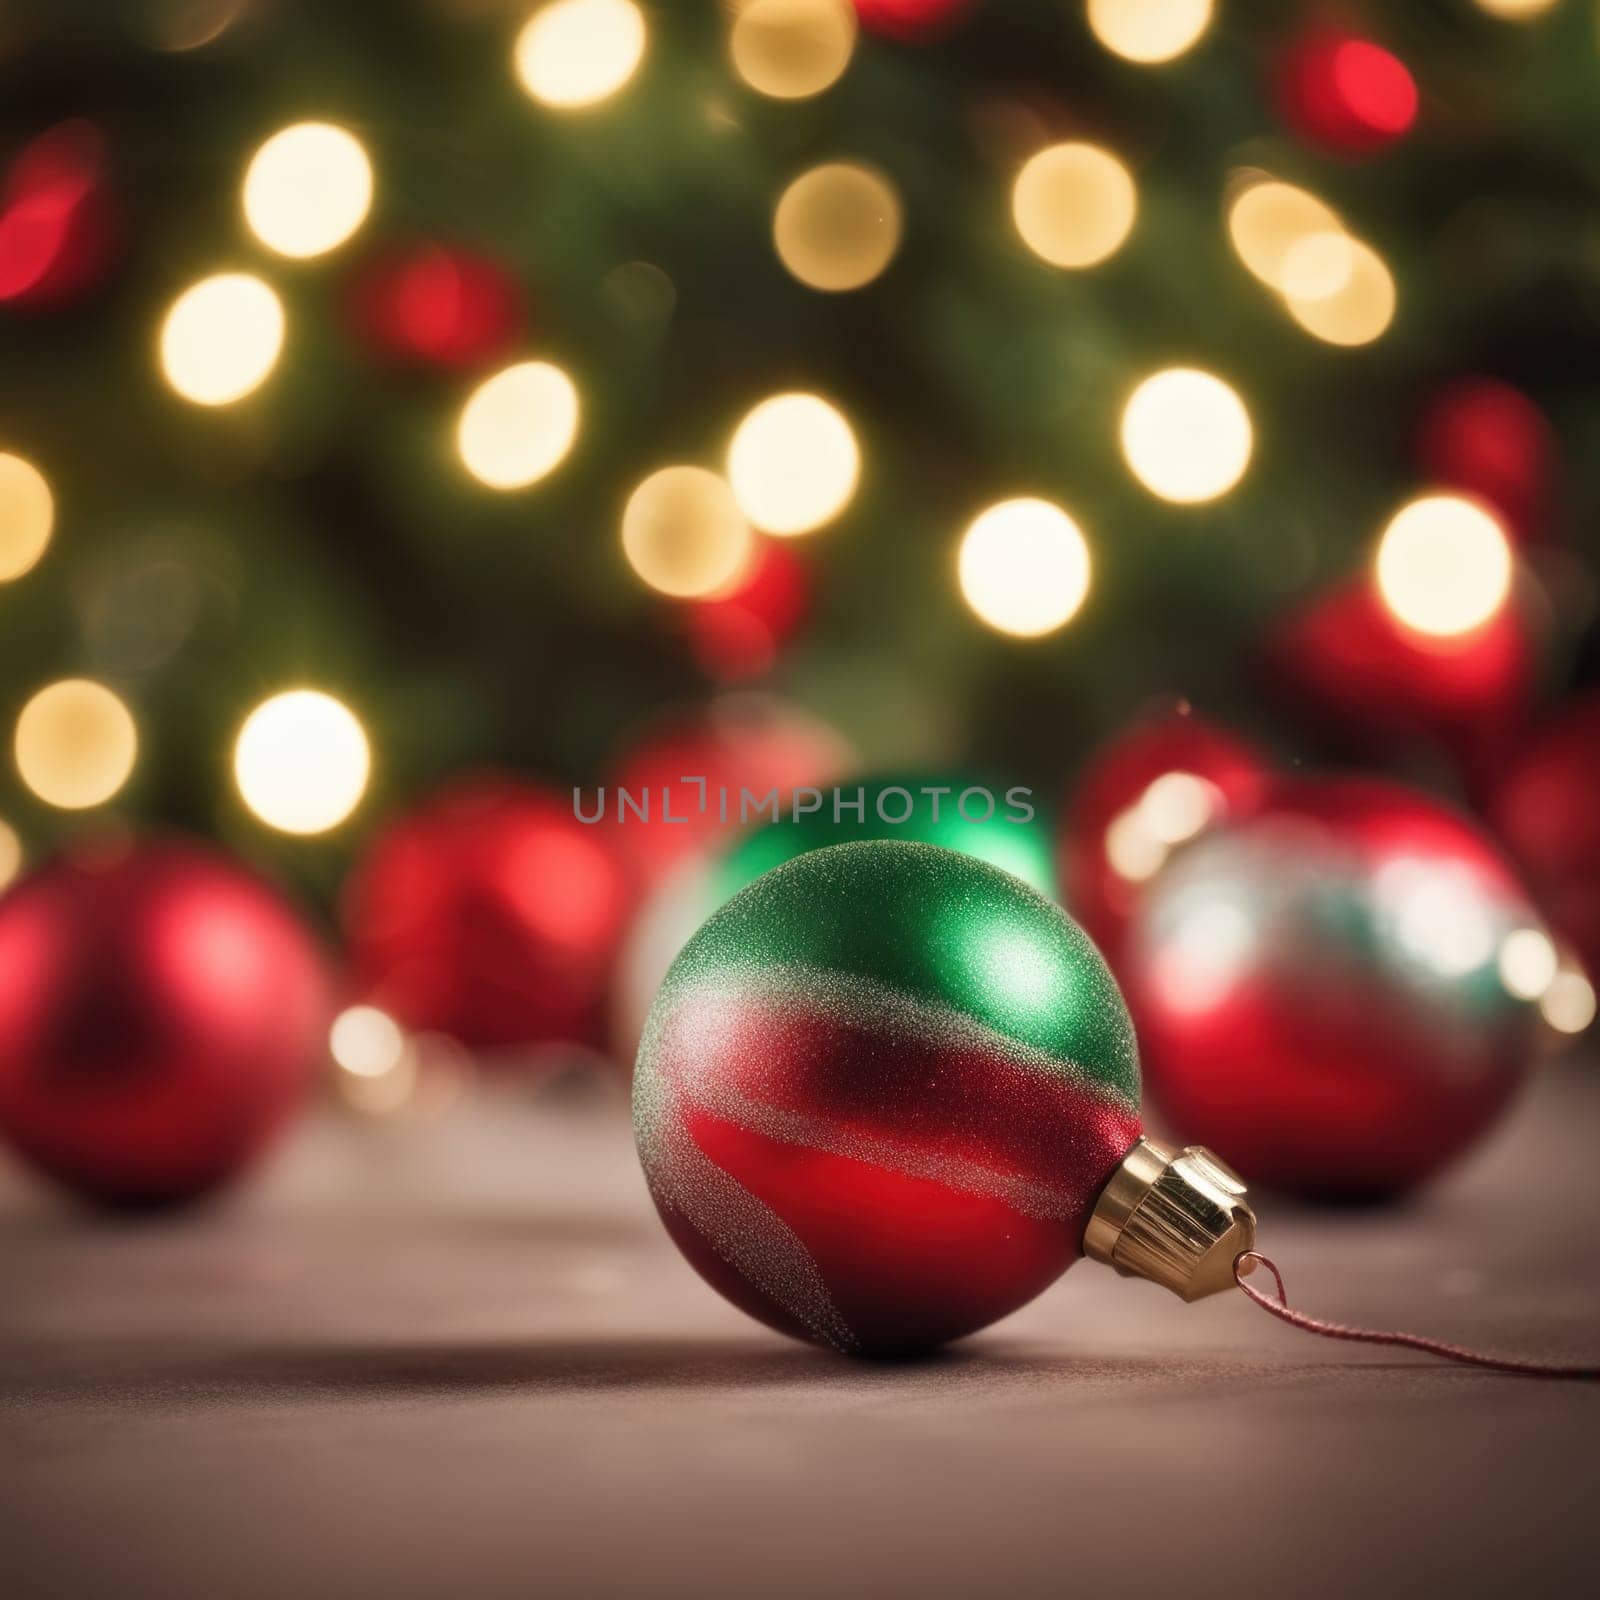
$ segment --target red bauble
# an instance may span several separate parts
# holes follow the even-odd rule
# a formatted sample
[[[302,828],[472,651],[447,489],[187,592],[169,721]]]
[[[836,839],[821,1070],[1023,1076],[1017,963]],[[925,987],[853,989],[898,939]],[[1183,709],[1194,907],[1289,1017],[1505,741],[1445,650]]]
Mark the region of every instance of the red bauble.
[[[110,1203],[163,1204],[191,1198],[228,1180],[258,1152],[301,1100],[322,1057],[331,991],[320,950],[277,893],[228,858],[195,844],[165,841],[139,844],[111,843],[58,858],[23,880],[0,903],[0,1131],[40,1169],[91,1198]]]
[[[1439,391],[1426,406],[1419,425],[1414,451],[1423,474],[1435,483],[1475,495],[1499,512],[1511,531],[1524,539],[1546,530],[1557,471],[1558,448],[1553,428],[1542,410],[1521,390],[1493,378],[1476,377],[1460,379]]]
[[[1325,32],[1306,37],[1289,48],[1277,63],[1274,91],[1280,115],[1287,126],[1309,144],[1328,153],[1352,157],[1369,155],[1392,145],[1412,127],[1418,111],[1418,91],[1410,72],[1396,56],[1373,42],[1345,33]]]
[[[345,887],[341,909],[357,991],[413,1031],[441,1032],[476,1050],[516,1050],[549,1043],[599,1044],[608,971],[628,907],[629,891],[605,829],[576,820],[572,794],[491,776],[455,782],[390,824],[367,851]]]
[[[103,280],[113,261],[118,231],[117,210],[105,176],[105,141],[98,129],[86,121],[72,120],[55,126],[33,140],[13,161],[0,192],[0,303],[52,309],[78,301]]]
[[[1538,1036],[1537,1010],[1500,975],[1509,936],[1535,937],[1540,922],[1510,870],[1481,832],[1436,801],[1401,786],[1364,778],[1285,782],[1251,819],[1209,834],[1175,859],[1145,897],[1130,932],[1123,980],[1138,1029],[1149,1101],[1176,1137],[1208,1144],[1246,1178],[1317,1198],[1377,1198],[1400,1192],[1432,1176],[1493,1125],[1524,1076]]]
[[[1231,733],[1183,710],[1139,723],[1094,754],[1064,808],[1058,860],[1066,904],[1116,967],[1127,926],[1141,893],[1173,847],[1206,828],[1247,815],[1259,801],[1267,779],[1267,764],[1253,747]]]
[[[645,887],[656,885],[677,867],[733,838],[741,824],[741,794],[748,790],[754,804],[772,795],[784,805],[797,787],[829,783],[847,770],[852,757],[848,745],[825,723],[768,695],[748,693],[722,696],[703,708],[670,714],[646,729],[617,760],[604,794],[607,815],[615,821],[618,841]]]
[[[1362,756],[1391,747],[1411,748],[1420,740],[1438,745],[1475,781],[1502,760],[1525,716],[1533,691],[1537,655],[1528,620],[1515,605],[1508,605],[1480,630],[1454,639],[1428,638],[1404,627],[1384,609],[1371,579],[1364,577],[1326,595],[1283,625],[1268,647],[1265,665],[1269,683]]]
[[[351,322],[366,344],[384,359],[404,364],[453,370],[476,368],[509,354],[520,343],[527,319],[523,288],[503,266],[492,258],[450,245],[429,243],[395,250],[368,263],[355,280],[347,302]]]
[[[971,7],[973,0],[853,0],[860,23],[867,31],[905,42],[913,42],[939,36],[950,29]]]
[[[810,581],[806,565],[786,541],[762,538],[746,571],[725,592],[685,607],[685,619],[695,656],[708,675],[726,684],[758,676],[773,668],[781,649],[805,622],[810,603]]]
[[[1571,942],[1592,977],[1600,977],[1600,802],[1600,693],[1591,693],[1565,709],[1518,753],[1493,788],[1487,814],[1500,837],[1525,872],[1536,899],[1556,930]]]

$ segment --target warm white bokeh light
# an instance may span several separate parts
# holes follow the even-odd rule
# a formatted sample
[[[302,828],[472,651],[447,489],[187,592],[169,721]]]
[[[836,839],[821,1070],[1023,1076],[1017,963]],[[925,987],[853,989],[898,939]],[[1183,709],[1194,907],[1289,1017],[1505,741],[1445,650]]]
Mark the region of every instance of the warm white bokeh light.
[[[1137,192],[1131,174],[1117,158],[1094,144],[1071,142],[1052,146],[1035,154],[1023,166],[1012,189],[1013,220],[1023,241],[1036,254],[1054,266],[1076,269],[1092,266],[1110,257],[1127,238],[1137,217]]]
[[[342,823],[358,806],[367,788],[371,764],[369,740],[355,714],[338,699],[316,690],[294,690],[275,695],[258,706],[244,722],[234,748],[234,776],[240,795],[252,813],[276,830],[299,835],[320,834]]]
[[[30,699],[19,716],[14,737],[14,759],[23,782],[38,798],[60,809],[87,809],[107,802],[124,786],[134,767],[138,750],[137,728],[127,706],[108,688],[90,680],[69,678],[45,687]]]
[[[346,241],[364,221],[373,199],[373,174],[367,154],[357,137],[333,124],[307,122],[285,128],[265,141],[251,160],[243,184],[243,206],[249,228],[266,247],[293,259],[320,256]]]
[[[1288,300],[1306,302],[1328,299],[1343,292],[1351,283],[1357,264],[1357,242],[1342,230],[1325,230],[1306,234],[1296,240],[1284,254],[1280,289]]]
[[[1497,966],[1501,979],[1508,992],[1518,999],[1536,1000],[1543,996],[1557,976],[1559,969],[1559,956],[1551,939],[1541,929],[1527,927],[1517,929],[1506,935],[1500,947]]]
[[[695,466],[672,466],[654,473],[635,489],[625,508],[622,527],[623,552],[635,572],[651,589],[678,598],[702,597],[724,587],[746,566],[752,552],[753,535],[731,487],[720,475]]]
[[[1159,372],[1141,382],[1126,404],[1121,421],[1121,444],[1129,467],[1142,484],[1161,499],[1189,505],[1215,499],[1235,486],[1247,470],[1253,447],[1253,431],[1248,413],[1238,394],[1220,378],[1197,369],[1175,368]]]
[[[1225,803],[1220,790],[1208,780],[1187,771],[1173,770],[1154,778],[1136,801],[1118,814],[1107,828],[1104,844],[1108,863],[1118,875],[1131,882],[1145,882],[1164,866],[1173,848],[1202,834],[1221,814]]]
[[[219,406],[237,402],[262,384],[276,365],[285,339],[285,316],[281,301],[271,287],[255,276],[229,272],[204,279],[181,294],[167,313],[160,335],[160,362],[167,381],[180,396],[198,405]]]
[[[4,820],[0,820],[0,891],[4,890],[18,875],[23,864],[24,854],[19,836]]]
[[[1304,250],[1314,245],[1315,236],[1299,241],[1286,254],[1284,263],[1286,304],[1292,316],[1306,330],[1325,342],[1352,347],[1369,343],[1381,336],[1393,320],[1397,299],[1394,281],[1385,263],[1368,245],[1352,238],[1348,240],[1338,287],[1332,292],[1319,292],[1305,298],[1288,291],[1287,276],[1291,263],[1298,262],[1303,272],[1305,264]],[[1314,287],[1326,289],[1325,282]]]
[[[1557,974],[1540,999],[1540,1010],[1546,1022],[1557,1032],[1572,1035],[1582,1033],[1593,1023],[1596,1013],[1596,996],[1592,986],[1583,973],[1568,967]]]
[[[1521,22],[1532,20],[1547,13],[1554,8],[1558,0],[1474,0],[1479,9],[1499,19]]]
[[[54,523],[54,500],[47,480],[31,462],[11,453],[0,452],[0,583],[17,579],[32,569],[42,557],[49,543]]]
[[[838,516],[855,493],[860,467],[859,447],[848,421],[836,408],[815,394],[793,393],[773,397],[754,407],[735,431],[728,454],[728,479],[743,513],[753,525],[769,533],[788,537],[814,530]]]
[[[357,1005],[342,1012],[336,1017],[330,1029],[329,1048],[335,1063],[344,1071],[362,1078],[380,1078],[400,1066],[407,1052],[406,1038],[398,1023],[386,1012],[370,1005]]]
[[[1140,815],[1149,832],[1164,845],[1170,847],[1193,839],[1213,822],[1222,808],[1223,798],[1220,790],[1207,779],[1186,771],[1172,770],[1159,776],[1148,785],[1139,804]]]
[[[802,99],[822,93],[841,77],[849,64],[857,35],[856,12],[848,0],[738,0],[729,41],[730,54],[736,73],[752,90],[777,99]]]
[[[899,246],[903,224],[902,206],[893,187],[881,173],[863,165],[839,162],[813,168],[793,181],[780,198],[774,216],[774,244],[781,261],[793,276],[811,288],[827,292],[844,292],[858,289],[874,280],[888,267]]]
[[[1272,180],[1253,182],[1234,197],[1227,211],[1227,228],[1235,251],[1250,272],[1273,289],[1283,291],[1285,260],[1298,243],[1311,236],[1343,232],[1337,214],[1305,189]]]
[[[552,0],[531,15],[514,44],[514,64],[518,78],[531,97],[553,108],[577,109],[603,102],[625,86],[637,71],[646,51],[647,33],[644,15],[631,0]]]
[[[1104,846],[1107,862],[1120,877],[1129,882],[1141,883],[1153,878],[1164,864],[1169,853],[1167,845],[1149,828],[1138,806],[1133,805],[1118,813],[1107,828],[1104,839]]]
[[[1088,0],[1088,24],[1100,43],[1119,56],[1144,64],[1159,64],[1173,59],[1188,51],[1206,31],[1213,13],[1213,0]]]
[[[470,473],[487,486],[501,490],[523,489],[546,476],[566,457],[576,437],[581,413],[578,393],[570,377],[558,367],[546,362],[526,362],[509,367],[485,380],[470,396],[460,415],[457,430],[458,453]]]
[[[1513,572],[1510,545],[1498,521],[1480,505],[1452,494],[1424,496],[1400,508],[1384,530],[1377,551],[1376,572],[1379,593],[1387,609],[1404,626],[1431,637],[1448,638],[1470,633],[1494,618],[1509,596]]]
[[[980,619],[998,631],[1020,637],[1038,637],[1060,628],[1079,611],[1088,593],[1091,567],[1088,545],[1076,523],[1060,507],[1041,499],[1019,498],[989,507],[969,526],[961,542],[958,561],[960,587],[969,607]]]

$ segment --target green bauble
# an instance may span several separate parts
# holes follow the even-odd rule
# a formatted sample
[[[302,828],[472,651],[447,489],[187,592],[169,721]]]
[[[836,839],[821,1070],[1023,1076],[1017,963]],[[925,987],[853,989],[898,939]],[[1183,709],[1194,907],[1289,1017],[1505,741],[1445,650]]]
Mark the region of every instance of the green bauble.
[[[813,851],[763,874],[714,914],[678,955],[651,1011],[636,1066],[634,1109],[640,1153],[653,1196],[672,1235],[698,1270],[736,1304],[781,1330],[844,1350],[866,1353],[920,1349],[983,1327],[1035,1296],[1077,1258],[1089,1210],[1140,1131],[1138,1062],[1131,1024],[1114,980],[1087,936],[1059,908],[1009,874],[972,858],[920,844],[878,840]]]
[[[822,793],[821,808],[796,815],[792,812],[746,837],[713,872],[712,893],[718,905],[775,866],[829,845],[872,840],[894,840],[933,845],[1000,867],[1048,898],[1056,898],[1057,883],[1050,832],[1037,816],[1028,790],[1003,789],[953,775],[921,775],[846,782]]]

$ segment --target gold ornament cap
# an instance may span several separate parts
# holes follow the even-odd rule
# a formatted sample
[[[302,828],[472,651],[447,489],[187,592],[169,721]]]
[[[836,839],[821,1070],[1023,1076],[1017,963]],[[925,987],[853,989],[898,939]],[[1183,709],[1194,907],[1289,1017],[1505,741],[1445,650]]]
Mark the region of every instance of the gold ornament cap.
[[[1234,1287],[1234,1259],[1254,1246],[1256,1219],[1242,1181],[1217,1156],[1197,1145],[1177,1151],[1142,1137],[1131,1149],[1102,1192],[1086,1227],[1084,1253],[1123,1275],[1141,1277],[1164,1286],[1189,1302]]]

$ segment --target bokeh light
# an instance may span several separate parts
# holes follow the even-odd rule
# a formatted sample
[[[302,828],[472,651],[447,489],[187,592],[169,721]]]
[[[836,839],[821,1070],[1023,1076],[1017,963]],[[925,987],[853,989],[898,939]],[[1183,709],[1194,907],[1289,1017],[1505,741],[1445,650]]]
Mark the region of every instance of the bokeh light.
[[[1038,256],[1055,266],[1074,269],[1092,266],[1110,257],[1128,237],[1137,216],[1137,192],[1131,175],[1117,158],[1094,144],[1071,142],[1048,147],[1027,160],[1013,186],[1012,207],[1014,222],[1025,244]]]
[[[515,71],[530,96],[551,108],[578,109],[601,103],[623,88],[638,70],[646,49],[647,33],[643,12],[630,0],[553,0],[533,13],[519,34],[514,49]]]
[[[569,453],[577,434],[580,415],[579,395],[571,379],[560,368],[545,362],[525,362],[510,367],[485,380],[469,397],[460,415],[457,431],[458,453],[469,472],[483,484],[501,491],[527,487],[551,473]]]
[[[1474,0],[1479,9],[1497,18],[1513,21],[1530,21],[1547,13],[1554,8],[1558,0]]]
[[[855,493],[860,467],[859,449],[849,422],[836,408],[815,394],[795,393],[774,396],[753,408],[734,433],[728,456],[728,478],[743,514],[754,526],[775,535],[797,535],[816,529],[839,515]]]
[[[339,700],[319,691],[304,689],[276,694],[254,709],[242,726],[234,750],[234,776],[241,797],[251,812],[268,826],[289,834],[310,835],[326,832],[348,818],[362,800],[370,777],[371,757],[367,735],[353,712]]]
[[[1213,500],[1234,487],[1244,475],[1252,454],[1253,432],[1249,414],[1237,393],[1219,377],[1197,369],[1171,368],[1148,377],[1135,389],[1122,414],[1121,443],[1128,465],[1139,481],[1157,497],[1184,505]]]
[[[1350,283],[1356,263],[1356,242],[1342,231],[1326,231],[1305,235],[1294,243],[1283,259],[1281,290],[1287,299],[1309,301],[1326,299],[1343,291]]]
[[[1141,64],[1157,64],[1172,60],[1188,51],[1208,28],[1213,12],[1213,0],[1089,0],[1087,16],[1090,28],[1100,43],[1117,55]]]
[[[1596,998],[1594,989],[1584,974],[1574,968],[1565,968],[1556,975],[1540,999],[1540,1011],[1548,1025],[1557,1032],[1570,1035],[1584,1033],[1593,1022],[1596,1014]]]
[[[1037,637],[1058,630],[1078,612],[1087,596],[1090,580],[1090,554],[1078,525],[1059,507],[1041,499],[1018,498],[989,507],[968,527],[959,548],[958,569],[961,590],[970,608],[983,621],[998,631],[1020,637]]]
[[[839,79],[849,65],[857,34],[856,14],[849,0],[739,0],[728,47],[736,73],[748,86],[760,93],[778,99],[803,99],[822,93]]]
[[[379,1078],[399,1067],[406,1053],[408,1043],[400,1026],[388,1013],[370,1005],[358,1005],[342,1011],[330,1026],[329,1051],[336,1065],[345,1072],[364,1078]]]
[[[249,274],[229,273],[208,277],[183,292],[168,311],[160,335],[160,363],[168,383],[182,397],[198,405],[219,406],[239,401],[260,386],[275,368],[284,342],[285,318],[280,298],[263,280]]]
[[[704,468],[674,465],[654,473],[635,489],[624,511],[621,543],[630,566],[649,587],[670,596],[682,598],[707,596],[723,588],[741,572],[752,555],[753,535],[731,487],[723,478]]]
[[[264,141],[250,162],[243,185],[243,210],[252,233],[269,248],[291,258],[308,258],[322,255],[346,241],[358,229],[371,207],[374,179],[368,156],[360,141],[345,129],[326,123],[308,122],[287,127]]]
[[[1500,977],[1508,992],[1519,999],[1536,1000],[1543,996],[1557,976],[1559,969],[1559,956],[1551,939],[1539,928],[1526,927],[1513,930],[1502,940],[1497,963]]]
[[[1311,236],[1343,232],[1338,216],[1318,198],[1302,188],[1272,180],[1254,181],[1237,193],[1228,207],[1227,226],[1233,247],[1248,270],[1274,290],[1283,291],[1285,260],[1298,243]]]
[[[1331,292],[1308,295],[1289,292],[1286,282],[1286,303],[1294,319],[1309,332],[1328,343],[1355,347],[1376,340],[1393,321],[1397,297],[1393,278],[1381,258],[1367,245],[1353,238],[1347,240],[1344,272],[1335,275],[1339,286]],[[1284,264],[1286,272],[1293,261],[1302,279],[1307,276],[1305,250],[1316,247],[1317,234],[1292,246]],[[1318,283],[1313,272],[1311,287],[1322,287],[1327,280]]]
[[[903,224],[901,203],[891,183],[880,173],[863,165],[839,162],[815,167],[794,180],[780,197],[774,217],[774,243],[781,261],[793,276],[811,288],[828,292],[856,290],[873,281],[888,267],[899,246]]]
[[[4,891],[18,875],[23,865],[24,855],[21,840],[13,828],[0,818],[0,891]]]
[[[1509,543],[1499,523],[1481,505],[1457,496],[1441,494],[1415,499],[1395,514],[1380,537],[1375,570],[1380,596],[1388,611],[1407,628],[1430,637],[1448,638],[1470,633],[1490,621],[1505,603],[1510,591],[1513,568]]]
[[[55,807],[74,810],[94,807],[111,799],[126,784],[137,759],[138,739],[135,721],[123,701],[107,687],[87,679],[67,679],[51,684],[34,695],[21,712],[15,729],[14,758],[23,783],[40,799]]]
[[[30,571],[41,559],[49,543],[54,523],[54,500],[47,480],[32,463],[11,453],[0,452],[0,582],[15,580]]]
[[[1405,64],[1394,54],[1369,40],[1353,38],[1341,41],[1332,52],[1330,89],[1344,118],[1370,140],[1386,142],[1404,133],[1416,119],[1419,98],[1416,84]]]
[[[1226,800],[1221,790],[1206,778],[1176,768],[1153,779],[1136,801],[1113,818],[1106,831],[1104,844],[1107,861],[1115,872],[1129,882],[1146,882],[1160,870],[1175,847],[1194,838],[1211,826],[1226,810]]]

